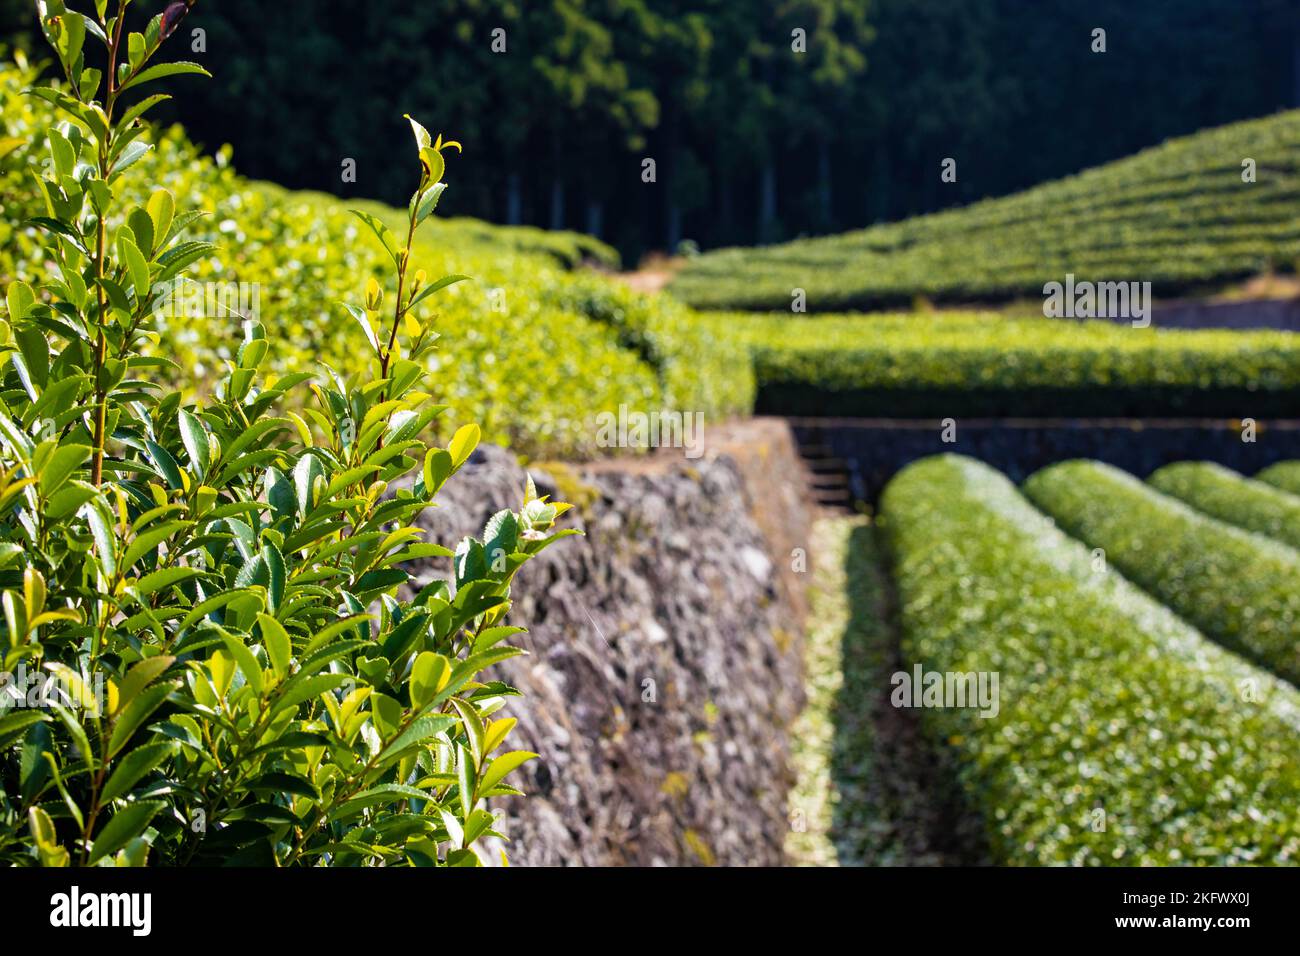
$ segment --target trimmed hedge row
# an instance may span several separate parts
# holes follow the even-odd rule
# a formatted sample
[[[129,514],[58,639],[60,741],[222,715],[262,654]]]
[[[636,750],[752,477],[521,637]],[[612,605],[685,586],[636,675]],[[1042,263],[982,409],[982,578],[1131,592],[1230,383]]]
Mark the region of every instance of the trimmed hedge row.
[[[1300,548],[1300,498],[1264,482],[1249,479],[1230,469],[1211,462],[1180,462],[1163,467],[1148,477],[1148,483],[1159,491],[1183,501],[1207,515],[1244,529],[1268,536],[1296,548]]]
[[[1022,486],[1027,497],[1055,519],[1060,527],[1092,548],[1102,549],[1108,562],[1210,636],[1294,683],[1300,678],[1300,552],[1281,543],[1199,513],[1181,501],[1160,493],[1124,471],[1095,461],[1074,460],[1053,465],[1030,476]]]
[[[1291,270],[1300,256],[1299,189],[1300,110],[1197,133],[1068,178],[962,208],[841,234],[764,247],[723,249],[692,259],[669,288],[693,307],[788,311],[793,290],[804,289],[811,312],[897,308],[920,296],[948,302],[1004,301],[1024,296],[1040,299],[1045,282],[1064,281],[1067,274],[1094,281],[1152,281],[1155,293],[1163,295],[1260,272],[1271,266]],[[1257,182],[1243,182],[1241,160],[1248,156],[1258,161]]]
[[[1003,475],[972,459],[948,455],[918,461],[900,472],[884,494],[882,514],[895,561],[905,655],[928,670],[956,672],[995,671],[1000,675],[999,715],[984,720],[973,709],[923,709],[927,730],[957,750],[962,784],[986,818],[992,849],[999,861],[1012,864],[1173,864],[1294,863],[1300,860],[1300,767],[1294,743],[1300,730],[1300,692],[1219,647],[1114,572],[1097,573],[1088,549],[1064,535],[1026,501]]]
[[[620,345],[634,353],[658,373],[666,405],[680,411],[700,411],[719,418],[748,415],[754,407],[756,384],[753,364],[745,349],[735,347],[722,331],[706,323],[699,323],[695,314],[668,296],[642,294],[589,270],[559,274],[559,280],[546,284],[539,292],[543,304],[567,314],[579,314],[614,331]]]
[[[1276,464],[1262,470],[1255,476],[1255,480],[1266,483],[1293,494],[1300,495],[1300,461],[1285,461]]]
[[[814,319],[721,313],[701,317],[721,341],[728,337],[753,355],[762,411],[809,415],[911,416],[986,415],[1219,415],[1237,418],[1293,413],[1300,395],[1300,335],[1271,331],[1234,332],[1137,329],[1102,321],[1076,322],[980,313],[943,313],[928,315],[841,315]]]

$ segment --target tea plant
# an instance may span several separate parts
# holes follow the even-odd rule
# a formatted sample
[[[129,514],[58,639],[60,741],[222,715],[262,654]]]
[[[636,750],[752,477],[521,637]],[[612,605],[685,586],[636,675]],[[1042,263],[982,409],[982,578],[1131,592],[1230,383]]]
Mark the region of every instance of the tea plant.
[[[1270,466],[1260,471],[1254,476],[1256,481],[1263,482],[1295,495],[1300,495],[1300,461],[1283,461]]]
[[[751,352],[765,405],[787,414],[946,417],[957,402],[967,415],[1053,416],[1058,414],[1176,416],[1225,414],[1246,405],[1254,415],[1287,414],[1300,396],[1300,336],[1280,331],[1136,329],[1102,320],[1060,321],[1039,316],[947,311],[935,314],[824,315],[805,320],[779,316],[736,313],[703,313],[699,319]]]
[[[1162,493],[1181,500],[1196,510],[1225,523],[1269,537],[1300,550],[1300,497],[1259,479],[1253,480],[1216,463],[1205,461],[1194,462],[1188,461],[1163,466],[1148,477],[1148,484]]]
[[[915,462],[896,474],[881,498],[882,519],[894,559],[905,661],[949,674],[1000,673],[1000,712],[987,720],[971,707],[930,707],[921,711],[923,728],[957,755],[960,783],[985,822],[995,863],[1016,865],[1166,865],[1295,864],[1300,853],[1300,822],[1294,810],[1300,779],[1293,740],[1300,727],[1300,691],[1220,647],[1111,568],[1100,570],[1091,548],[1067,536],[1027,501],[1007,478],[975,459],[945,454]],[[1147,524],[1149,537],[1170,542],[1164,523]],[[1077,470],[1070,478],[1079,485],[1091,479]]]
[[[372,347],[372,369],[349,378],[328,368],[319,383],[305,372],[270,378],[259,371],[270,346],[264,327],[248,320],[212,396],[200,406],[156,384],[184,374],[164,357],[152,323],[157,289],[181,278],[213,246],[187,236],[201,214],[179,210],[171,193],[157,188],[144,204],[121,208],[121,175],[148,151],[142,117],[166,96],[154,92],[127,105],[124,96],[166,77],[206,72],[195,64],[153,62],[196,0],[172,3],[138,34],[125,29],[129,0],[97,1],[91,17],[49,0],[37,7],[68,86],[33,89],[64,116],[47,134],[51,161],[39,181],[50,275],[37,289],[18,281],[7,289],[0,389],[0,651],[7,683],[0,695],[0,862],[8,864],[348,864],[475,865],[475,841],[495,832],[487,801],[515,791],[507,776],[534,754],[502,750],[515,720],[494,716],[516,691],[483,672],[520,651],[506,643],[522,629],[505,623],[513,577],[524,563],[568,532],[553,529],[567,505],[538,498],[530,480],[519,512],[502,511],[453,551],[424,540],[416,519],[477,446],[478,427],[463,425],[443,448],[421,438],[446,409],[428,394],[427,360],[437,337],[426,311],[434,295],[464,276],[430,279],[412,263],[411,244],[444,192],[444,142],[413,121],[421,169],[402,241],[364,212],[392,262],[388,282],[369,279],[362,304],[346,306]],[[412,593],[404,561],[450,558],[451,574]],[[35,695],[22,693],[14,674],[46,675],[59,685]],[[103,46],[106,71],[87,66],[86,46]],[[303,390],[302,414],[275,410]]]
[[[430,360],[439,381],[439,397],[482,427],[484,440],[508,445],[521,456],[571,459],[609,454],[597,441],[600,413],[628,407],[702,411],[711,422],[752,410],[753,378],[749,358],[698,324],[693,314],[667,297],[643,295],[577,265],[584,260],[612,261],[613,250],[574,234],[435,217],[422,224],[412,253],[430,274],[469,273],[477,280],[451,287],[438,297],[444,348]],[[317,358],[327,354],[340,373],[359,373],[366,367],[368,346],[354,321],[339,322],[337,304],[370,275],[381,276],[392,266],[382,245],[369,236],[341,242],[362,228],[343,201],[325,194],[292,191],[238,176],[227,148],[207,157],[173,127],[114,184],[122,203],[144,205],[157,185],[186,198],[186,206],[210,214],[191,226],[191,238],[220,241],[222,247],[196,262],[189,274],[205,283],[257,282],[260,291],[257,315],[275,334],[262,368],[280,374],[318,371]],[[43,99],[23,95],[31,70],[19,55],[0,66],[0,292],[10,279],[40,277],[44,268],[27,221],[38,214],[28,169],[46,156],[43,130],[53,123],[54,107]],[[185,367],[175,386],[205,394],[232,351],[223,325],[209,322],[187,295],[161,314],[154,326],[166,339],[165,355]],[[351,202],[403,236],[407,212],[374,202]],[[444,443],[453,433],[437,420],[431,430]],[[298,410],[297,393],[290,392],[284,408]]]
[[[699,309],[769,310],[789,314],[792,289],[805,289],[810,313],[907,307],[919,296],[949,303],[1041,301],[1044,284],[1071,274],[1096,281],[1137,279],[1152,282],[1157,296],[1171,296],[1275,269],[1294,273],[1300,245],[1294,226],[1300,115],[1293,111],[1207,130],[1166,142],[1138,154],[1014,194],[954,209],[831,236],[808,238],[777,245],[714,250],[688,260],[669,288],[678,298]],[[1246,177],[1242,161],[1247,156],[1258,162],[1258,181]]]
[[[1300,553],[1285,544],[1212,517],[1110,465],[1087,459],[1054,463],[1030,476],[1022,487],[1027,498],[1056,520],[1061,528],[1093,548],[1102,548],[1113,566],[1209,636],[1292,682],[1300,681],[1300,595],[1294,584],[1300,577]]]

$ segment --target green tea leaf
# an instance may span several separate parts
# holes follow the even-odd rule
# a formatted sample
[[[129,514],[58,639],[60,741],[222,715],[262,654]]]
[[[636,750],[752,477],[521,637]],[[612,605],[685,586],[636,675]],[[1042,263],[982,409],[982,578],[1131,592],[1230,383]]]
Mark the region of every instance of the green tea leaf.
[[[171,63],[160,64],[145,69],[120,88],[121,92],[152,81],[178,75],[198,75],[210,77],[210,73],[200,65],[190,62],[179,61]]]
[[[102,829],[94,841],[87,861],[92,865],[105,856],[114,853],[136,837],[143,833],[155,815],[166,806],[162,801],[144,801],[136,803],[132,803],[117,811]]]
[[[185,409],[179,409],[178,418],[182,439],[196,475],[202,479],[208,472],[210,465],[210,453],[207,430],[199,418]]]
[[[125,794],[145,775],[157,767],[175,751],[176,747],[174,743],[168,741],[143,746],[133,750],[120,760],[105,784],[100,796],[101,802],[108,803]]]

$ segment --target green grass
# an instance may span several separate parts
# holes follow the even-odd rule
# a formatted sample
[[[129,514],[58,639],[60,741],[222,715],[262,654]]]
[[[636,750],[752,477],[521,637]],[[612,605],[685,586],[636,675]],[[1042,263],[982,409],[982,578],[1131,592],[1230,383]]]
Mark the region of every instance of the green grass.
[[[1300,779],[1295,744],[1300,728],[1300,691],[1221,648],[1110,569],[1098,570],[1088,547],[1066,536],[1029,504],[1006,477],[973,459],[943,455],[915,463],[898,474],[882,497],[882,515],[894,558],[906,658],[934,671],[999,673],[1000,710],[985,720],[972,708],[924,709],[921,716],[934,739],[947,742],[960,758],[963,787],[986,819],[995,860],[1011,864],[1138,865],[1300,863],[1300,820],[1295,811]],[[1152,540],[1165,531],[1153,523]]]
[[[1023,485],[1026,496],[1055,519],[1061,528],[1090,547],[1103,550],[1105,560],[1208,635],[1294,683],[1300,678],[1300,552],[1279,542],[1204,515],[1175,498],[1165,495],[1119,469],[1098,462],[1077,460],[1052,465],[1030,476]]]
[[[692,260],[672,283],[672,292],[698,308],[790,311],[793,289],[805,289],[810,312],[907,306],[919,295],[950,302],[1005,301],[1024,296],[1041,297],[1044,283],[1063,280],[1067,273],[1096,281],[1152,281],[1156,294],[1170,294],[1257,273],[1270,267],[1292,270],[1300,253],[1300,112],[1288,112],[1264,119],[1233,124],[1171,141],[1128,158],[1004,198],[988,200],[964,208],[838,235],[765,247],[718,250]],[[1242,182],[1242,159],[1257,161],[1257,182]]]

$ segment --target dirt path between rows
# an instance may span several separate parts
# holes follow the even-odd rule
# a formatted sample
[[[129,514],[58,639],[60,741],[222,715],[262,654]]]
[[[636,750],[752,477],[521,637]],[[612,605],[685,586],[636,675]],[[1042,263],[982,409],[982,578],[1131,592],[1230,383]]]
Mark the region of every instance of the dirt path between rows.
[[[680,257],[668,258],[661,255],[652,255],[643,260],[635,270],[615,274],[614,278],[640,293],[651,294],[661,292],[668,284],[685,263]]]
[[[665,270],[646,270],[619,274],[617,278],[636,291],[647,294],[657,293],[664,289],[673,276],[673,272]]]
[[[982,823],[963,798],[950,755],[927,736],[916,712],[891,705],[891,674],[905,669],[899,644],[896,598],[875,528],[863,517],[827,516],[818,521],[814,532],[815,574],[806,650],[806,684],[809,702],[793,735],[798,782],[791,796],[792,831],[786,842],[787,855],[795,865],[886,866],[975,865],[990,861]]]

